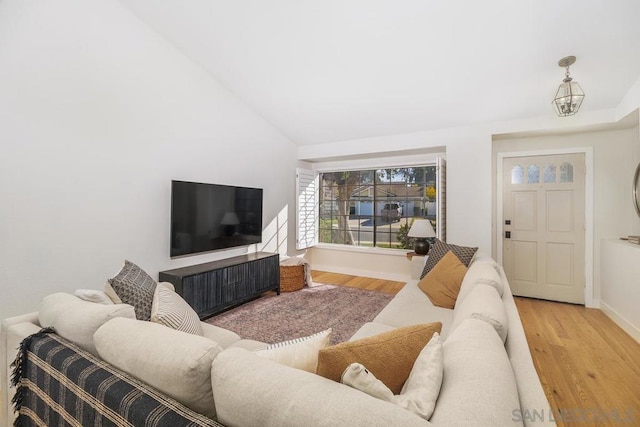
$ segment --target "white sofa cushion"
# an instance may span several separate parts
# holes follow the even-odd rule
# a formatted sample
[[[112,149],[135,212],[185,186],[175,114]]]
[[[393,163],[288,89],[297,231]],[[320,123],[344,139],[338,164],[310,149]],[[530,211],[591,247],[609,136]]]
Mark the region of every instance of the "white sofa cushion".
[[[53,327],[57,334],[95,355],[98,354],[94,344],[93,335],[98,328],[111,319],[121,317],[135,320],[135,311],[131,305],[123,304],[112,304],[108,305],[85,301],[73,295],[66,293],[56,293],[44,297],[40,305],[39,314],[39,322],[42,327]]]
[[[312,426],[385,427],[394,425],[406,427],[429,426],[429,422],[393,404],[379,400],[352,388],[305,371],[291,368],[260,357],[254,353],[238,348],[229,348],[220,353],[213,362],[211,376],[218,421],[229,426],[291,427]]]
[[[375,322],[366,322],[348,341],[353,341],[359,339],[377,335],[381,333],[391,331],[394,327],[386,324]]]
[[[452,325],[449,332],[451,334],[462,322],[465,318],[476,318],[484,321],[492,325],[504,343],[506,341],[508,330],[508,320],[503,301],[494,287],[482,283],[478,283],[473,287],[466,298],[460,303],[455,305]]]
[[[462,282],[460,290],[456,304],[464,300],[472,289],[474,285],[480,283],[492,286],[497,290],[500,297],[502,297],[504,290],[504,284],[501,276],[495,268],[495,264],[490,262],[478,261],[471,264]]]
[[[445,341],[443,348],[444,354],[444,378],[434,413],[430,421],[435,424],[445,426],[488,426],[497,427],[522,425],[513,415],[520,407],[515,379],[504,345],[492,327],[486,322],[476,319],[465,319],[450,335]]]
[[[94,335],[95,345],[101,358],[109,363],[157,389],[192,409],[211,418],[215,418],[215,408],[211,385],[211,363],[222,349],[217,343],[207,338],[174,330],[155,323],[130,319],[111,319],[98,329]]]
[[[453,316],[453,310],[434,306],[425,293],[417,286],[418,280],[413,280],[406,283],[402,289],[374,319],[374,323],[380,323],[394,327],[401,327],[423,323],[442,322],[442,327],[441,336],[445,337]]]

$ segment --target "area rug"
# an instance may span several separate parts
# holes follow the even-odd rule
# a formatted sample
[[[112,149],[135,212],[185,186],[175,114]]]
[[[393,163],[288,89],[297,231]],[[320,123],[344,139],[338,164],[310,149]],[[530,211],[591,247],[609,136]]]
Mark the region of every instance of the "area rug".
[[[267,295],[228,311],[210,318],[206,322],[235,332],[243,338],[256,340],[268,343],[274,343],[310,335],[329,328],[333,329],[331,344],[347,341],[363,324],[372,320],[393,298],[393,294],[355,288],[322,284],[311,288],[304,288],[295,292]]]

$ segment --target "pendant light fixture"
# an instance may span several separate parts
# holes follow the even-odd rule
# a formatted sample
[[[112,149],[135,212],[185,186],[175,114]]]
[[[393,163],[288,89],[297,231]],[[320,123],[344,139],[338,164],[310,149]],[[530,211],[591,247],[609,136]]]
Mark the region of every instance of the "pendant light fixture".
[[[569,69],[570,65],[574,64],[576,60],[576,56],[568,56],[561,59],[558,63],[559,66],[566,68],[565,78],[559,87],[552,103],[557,114],[562,117],[576,114],[580,107],[585,96],[584,92],[577,82],[572,81],[572,79],[569,75]]]

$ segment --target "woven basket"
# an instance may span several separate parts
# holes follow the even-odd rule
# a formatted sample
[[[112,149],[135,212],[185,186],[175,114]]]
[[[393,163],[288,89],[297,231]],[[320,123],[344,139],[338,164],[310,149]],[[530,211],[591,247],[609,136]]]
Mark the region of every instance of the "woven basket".
[[[281,265],[280,268],[280,292],[290,292],[299,290],[303,288],[305,280],[304,265],[285,266]]]

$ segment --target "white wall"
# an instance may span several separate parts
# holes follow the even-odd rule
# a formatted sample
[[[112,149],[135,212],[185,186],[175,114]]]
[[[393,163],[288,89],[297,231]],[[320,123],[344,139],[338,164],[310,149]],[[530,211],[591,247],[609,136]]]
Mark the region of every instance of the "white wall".
[[[593,254],[593,294],[594,302],[597,306],[601,293],[600,257],[600,243],[602,239],[615,238],[636,233],[640,225],[631,202],[631,179],[636,165],[640,159],[638,152],[638,126],[628,129],[560,135],[514,138],[495,141],[493,145],[493,176],[496,177],[497,159],[498,153],[588,147],[593,148],[594,176],[594,192],[593,233],[594,237]],[[494,225],[496,216],[496,196],[494,193],[493,211]],[[496,237],[494,233],[493,240],[494,249],[496,244]],[[493,187],[497,186],[494,179]]]
[[[179,179],[264,188],[265,248],[283,252],[295,247],[294,216],[295,145],[250,110],[210,76],[157,35],[114,0],[60,0],[53,2],[30,0],[7,0],[0,2],[0,278],[0,318],[38,309],[40,297],[52,292],[88,288],[101,289],[106,279],[118,271],[125,257],[137,263],[155,277],[160,270],[204,262],[246,252],[244,248],[173,260],[169,259],[170,179]]]
[[[602,239],[601,244],[602,289],[601,306],[602,310],[630,335],[640,342],[640,312],[637,307],[640,302],[640,246],[617,239]]]

